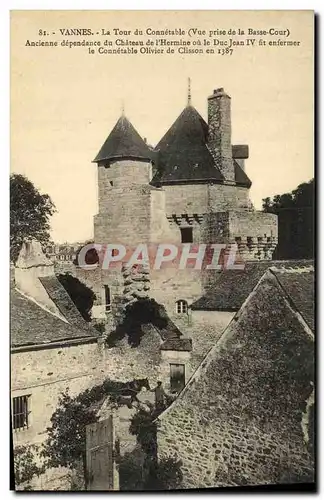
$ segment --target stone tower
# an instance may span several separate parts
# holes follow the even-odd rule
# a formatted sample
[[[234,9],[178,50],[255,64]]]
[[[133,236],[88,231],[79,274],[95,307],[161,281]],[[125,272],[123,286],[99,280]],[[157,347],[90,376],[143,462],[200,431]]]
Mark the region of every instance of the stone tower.
[[[133,247],[141,243],[171,243],[179,245],[190,243],[218,243],[235,244],[244,260],[258,260],[271,259],[277,240],[277,216],[255,211],[249,198],[250,181],[245,170],[245,161],[249,155],[248,145],[232,145],[231,128],[231,97],[220,87],[208,99],[208,124],[192,105],[190,96],[187,105],[154,149],[149,147],[124,115],[119,119],[94,160],[98,167],[99,210],[94,219],[94,234],[96,243],[120,243]],[[189,303],[196,299],[212,284],[215,277],[211,273],[207,276],[192,269],[181,269],[171,266],[164,270],[150,272],[150,292],[152,297],[174,310],[174,304],[181,298]],[[120,280],[121,272],[115,274],[97,270],[96,287],[109,286],[116,296],[123,289]]]
[[[98,244],[123,244],[130,253],[140,244],[156,243],[160,241],[170,240],[170,229],[165,213],[165,193],[163,189],[150,184],[152,177],[152,167],[154,152],[144,141],[127,118],[123,114],[119,119],[94,160],[97,165],[98,177],[98,213],[94,218],[94,241]],[[124,286],[121,270],[115,268],[106,270],[98,268],[93,272],[79,270],[78,276],[90,286],[101,299],[101,303],[107,303],[107,292],[113,308],[114,299],[118,299],[123,292]],[[100,301],[95,307],[100,307]]]

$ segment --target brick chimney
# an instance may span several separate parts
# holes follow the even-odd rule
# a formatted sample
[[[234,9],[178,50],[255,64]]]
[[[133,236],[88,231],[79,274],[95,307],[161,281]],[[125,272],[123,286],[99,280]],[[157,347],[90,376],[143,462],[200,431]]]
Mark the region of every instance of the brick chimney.
[[[48,295],[39,278],[52,276],[55,277],[54,268],[53,264],[43,253],[40,242],[36,240],[33,240],[29,242],[24,242],[20,251],[18,259],[15,266],[15,285],[18,290],[55,314],[61,316],[60,311]]]
[[[234,166],[232,156],[231,133],[231,98],[225,93],[223,88],[217,88],[208,99],[208,147],[226,181],[231,183],[235,182]]]

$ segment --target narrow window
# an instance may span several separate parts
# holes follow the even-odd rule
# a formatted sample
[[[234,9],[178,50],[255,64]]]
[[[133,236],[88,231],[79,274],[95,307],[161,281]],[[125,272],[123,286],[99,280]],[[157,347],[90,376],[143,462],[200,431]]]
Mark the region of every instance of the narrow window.
[[[181,299],[176,302],[176,313],[179,314],[186,314],[188,311],[188,305],[187,301]]]
[[[105,309],[107,312],[111,311],[111,302],[110,289],[108,285],[106,285],[104,286],[105,300]]]
[[[13,398],[12,403],[12,408],[13,416],[12,414],[13,422],[13,429],[17,431],[27,429],[30,424],[29,420],[30,412],[30,395],[26,395],[22,396]]]
[[[172,393],[179,392],[184,388],[185,384],[185,365],[183,364],[170,364],[170,389]]]
[[[192,243],[193,241],[193,228],[191,227],[183,227],[185,228],[180,228],[181,236],[181,243]]]

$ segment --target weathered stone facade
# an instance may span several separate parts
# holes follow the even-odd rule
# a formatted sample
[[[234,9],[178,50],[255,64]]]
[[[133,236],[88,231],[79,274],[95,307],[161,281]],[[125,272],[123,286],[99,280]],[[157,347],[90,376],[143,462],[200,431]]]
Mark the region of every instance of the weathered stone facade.
[[[192,228],[192,243],[223,243],[236,245],[244,260],[256,260],[271,259],[277,240],[277,219],[275,215],[254,211],[249,196],[250,181],[245,172],[245,161],[249,154],[247,146],[231,146],[231,98],[221,89],[217,89],[208,99],[208,125],[191,105],[187,107],[158,144],[155,150],[148,148],[128,120],[122,115],[95,159],[98,171],[98,213],[94,219],[94,238],[96,243],[107,244],[123,244],[133,248],[142,243],[151,244],[170,243],[182,246],[181,229]],[[174,308],[177,300],[185,299],[189,303],[198,298],[214,279],[213,272],[207,278],[204,273],[194,272],[190,269],[180,270],[170,266],[166,269],[151,271],[150,280],[151,296],[164,304],[170,313]],[[103,287],[108,284],[114,297],[121,294],[121,280],[116,271],[77,271],[77,276],[93,289],[98,298],[95,308],[103,304]]]
[[[314,337],[311,329],[302,317],[311,318],[311,306],[306,308],[300,300],[301,286],[307,285],[303,291],[308,303],[312,304],[311,291],[312,270],[304,269],[305,275],[297,276],[299,286],[286,284],[286,290],[295,295],[287,297],[287,292],[279,284],[276,275],[268,271],[202,363],[176,401],[159,417],[158,450],[160,458],[175,454],[183,461],[184,487],[190,488],[300,482],[313,480],[313,444],[311,440],[313,425],[311,410],[314,396]],[[301,309],[295,309],[296,302]]]

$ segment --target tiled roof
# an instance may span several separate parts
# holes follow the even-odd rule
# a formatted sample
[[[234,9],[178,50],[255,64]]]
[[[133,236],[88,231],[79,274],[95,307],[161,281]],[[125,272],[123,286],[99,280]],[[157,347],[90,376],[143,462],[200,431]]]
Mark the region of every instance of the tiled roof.
[[[57,341],[77,339],[84,339],[94,337],[93,333],[65,322],[63,320],[41,307],[35,302],[25,296],[15,289],[12,289],[10,300],[11,312],[10,319],[11,347],[31,346],[38,344],[46,344]]]
[[[223,176],[216,166],[213,158],[206,145],[208,130],[208,126],[196,109],[191,106],[187,106],[157,145],[155,149],[159,151],[158,158],[158,166],[160,174],[159,182],[164,182],[184,180],[193,180],[212,179],[220,181],[223,180]]]
[[[90,325],[83,318],[69,295],[63,286],[55,275],[51,276],[39,278],[47,293],[52,300],[58,308],[63,316],[67,319],[69,323],[73,324],[79,328],[90,330]]]
[[[305,327],[299,319],[288,313],[284,300],[285,296],[307,323],[309,327],[314,326],[314,276],[313,261],[279,261],[270,263],[271,267],[262,273],[263,278],[257,286],[247,292],[248,300],[229,324],[221,336],[207,354],[182,391],[174,401],[157,419],[161,420],[178,406],[194,402],[198,412],[207,412],[211,409],[210,417],[217,420],[219,413],[210,408],[210,401],[217,402],[220,411],[224,410],[224,402],[228,403],[231,412],[234,405],[244,413],[249,406],[248,415],[250,422],[252,414],[257,414],[258,408],[269,407],[269,415],[273,414],[273,396],[278,394],[278,402],[282,401],[285,409],[291,404],[299,403],[295,396],[300,396],[303,403],[305,399],[305,387],[310,395],[313,377],[314,341],[308,334],[305,338]],[[237,398],[228,398],[228,387],[233,388]],[[299,386],[294,382],[302,384],[302,390],[298,395],[295,388]],[[251,308],[248,314],[240,314],[249,304]],[[246,405],[242,405],[241,395],[245,393]],[[268,384],[271,380],[276,382],[272,387]],[[246,360],[236,366],[237,360]],[[245,284],[238,279],[241,288]],[[222,373],[226,374],[221,383]],[[287,392],[291,387],[292,393]]]
[[[271,268],[271,272],[275,275],[278,281],[288,297],[296,309],[302,316],[313,332],[314,330],[314,272],[312,267],[305,267],[303,268],[298,268],[294,270],[286,270]]]
[[[153,184],[164,184],[176,182],[191,181],[204,181],[209,180],[217,182],[222,182],[224,178],[207,146],[208,126],[204,120],[195,108],[191,106],[187,106],[182,112],[170,128],[156,146],[158,170],[152,181]],[[251,182],[238,164],[234,160],[236,182],[242,185],[250,186]]]
[[[234,159],[234,167],[235,179],[236,183],[242,186],[249,187],[250,187],[252,183],[251,182],[247,175],[244,171]]]
[[[208,310],[231,311],[236,311],[240,308],[247,297],[251,292],[267,269],[273,266],[285,269],[303,267],[312,264],[312,261],[306,260],[294,261],[265,261],[247,262],[244,270],[223,270],[219,275],[213,287],[207,293],[192,304],[192,310]]]
[[[188,338],[176,338],[174,339],[170,339],[165,341],[161,346],[161,350],[186,351],[188,351],[188,352],[192,351],[192,340]]]
[[[182,337],[182,333],[170,318],[167,313],[164,307],[165,306],[160,305],[159,310],[160,308],[159,314],[162,321],[163,326],[157,327],[159,326],[155,326],[155,327],[158,331],[163,341],[167,341],[179,339]]]
[[[151,160],[152,153],[141,137],[130,122],[125,116],[121,116],[111,132],[93,162],[100,162],[107,160],[122,158],[130,158]]]

